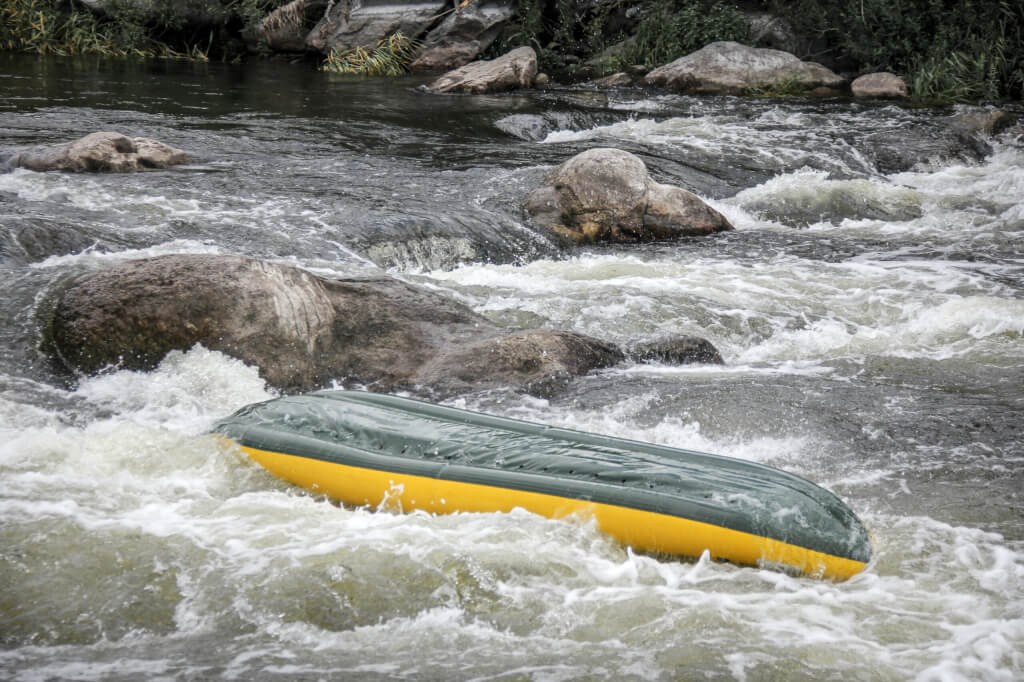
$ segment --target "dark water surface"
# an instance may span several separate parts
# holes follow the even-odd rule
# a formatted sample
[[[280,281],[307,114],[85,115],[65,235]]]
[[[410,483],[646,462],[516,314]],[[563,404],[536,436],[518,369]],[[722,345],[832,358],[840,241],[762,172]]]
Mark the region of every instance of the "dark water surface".
[[[0,677],[6,679],[735,680],[1016,680],[1024,676],[1024,151],[1003,138],[980,163],[956,154],[928,159],[907,172],[887,172],[877,139],[940,140],[956,110],[907,109],[890,103],[685,97],[637,90],[599,92],[580,88],[486,96],[427,96],[417,89],[424,78],[348,80],[299,65],[259,62],[240,66],[55,59],[0,54],[0,156],[105,130],[160,139],[196,156],[188,167],[127,175],[0,174],[0,263],[7,293],[0,302]],[[272,396],[252,367],[200,347],[172,355],[154,372],[111,371],[99,377],[70,377],[39,350],[40,318],[53,287],[67,277],[129,258],[176,252],[242,254],[296,264],[326,276],[379,271],[444,290],[505,325],[572,329],[623,345],[681,334],[704,335],[723,352],[725,366],[624,365],[584,377],[551,401],[504,392],[462,396],[452,404],[509,416],[749,459],[791,470],[841,494],[873,530],[877,557],[862,575],[837,585],[702,561],[668,561],[635,555],[583,522],[563,524],[524,513],[438,517],[343,509],[283,485],[204,434],[211,424],[240,406]],[[524,222],[519,203],[554,164],[594,146],[616,146],[641,155],[657,179],[701,194],[737,226],[734,233],[679,243],[591,249],[566,257]]]

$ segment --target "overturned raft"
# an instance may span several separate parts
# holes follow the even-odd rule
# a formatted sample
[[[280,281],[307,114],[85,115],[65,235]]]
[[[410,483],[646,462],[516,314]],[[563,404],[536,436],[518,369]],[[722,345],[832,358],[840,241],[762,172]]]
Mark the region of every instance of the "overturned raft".
[[[399,503],[404,510],[420,509],[434,513],[508,511],[518,506],[553,519],[576,515],[591,515],[602,530],[639,551],[695,557],[707,550],[714,559],[843,580],[862,570],[872,555],[869,534],[854,513],[838,497],[801,477],[745,461],[503,418],[388,395],[346,391],[323,391],[246,406],[214,427],[215,432],[238,443],[251,458],[282,479],[351,505],[379,505],[386,499]]]

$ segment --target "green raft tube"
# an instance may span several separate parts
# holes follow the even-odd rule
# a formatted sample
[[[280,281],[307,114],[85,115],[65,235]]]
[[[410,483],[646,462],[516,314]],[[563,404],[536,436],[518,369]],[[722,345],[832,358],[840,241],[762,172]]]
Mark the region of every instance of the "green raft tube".
[[[868,532],[850,508],[832,493],[796,475],[747,461],[519,421],[389,395],[349,391],[322,391],[249,405],[214,426],[214,432],[237,443],[254,460],[280,478],[347,504],[377,506],[386,500],[404,510],[419,509],[434,513],[511,511],[516,506],[550,518],[593,517],[600,529],[637,551],[692,557],[708,552],[713,559],[842,581],[864,569],[873,552]]]

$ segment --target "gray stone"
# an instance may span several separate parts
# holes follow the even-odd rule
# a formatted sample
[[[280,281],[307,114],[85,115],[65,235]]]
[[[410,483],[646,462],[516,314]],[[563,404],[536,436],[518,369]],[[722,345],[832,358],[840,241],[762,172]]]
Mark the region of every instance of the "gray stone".
[[[645,84],[700,94],[742,94],[748,90],[769,89],[784,84],[810,90],[818,87],[839,88],[845,83],[844,79],[820,64],[802,61],[790,53],[769,49],[748,47],[734,42],[724,41],[710,44],[699,50],[652,71],[644,79]]]
[[[656,362],[673,365],[694,364],[725,364],[719,352],[710,341],[700,337],[690,336],[678,336],[638,345],[631,349],[630,355],[639,362]]]
[[[256,366],[269,384],[284,391],[305,391],[339,382],[383,391],[408,390],[437,398],[475,389],[507,387],[548,395],[571,378],[622,359],[620,350],[582,335],[546,329],[508,332],[451,298],[388,277],[327,280],[300,269],[237,256],[181,254],[124,262],[108,269],[86,274],[64,284],[47,326],[49,347],[73,370],[94,373],[109,367],[142,370],[152,369],[169,352],[201,344]]]
[[[399,31],[407,38],[420,39],[445,10],[448,3],[440,0],[421,2],[398,0],[340,0],[333,5],[330,10],[317,24],[306,38],[306,44],[311,48],[326,54],[334,50],[343,51],[358,47],[367,48],[375,46],[383,39]]]
[[[908,96],[908,88],[903,78],[890,72],[877,72],[863,75],[855,79],[851,84],[852,94],[856,97],[901,98]]]
[[[537,71],[537,59],[535,51],[529,47],[521,47],[493,60],[472,62],[445,74],[426,87],[426,91],[436,93],[463,93],[478,94],[532,87]]]
[[[635,242],[670,239],[733,229],[726,218],[703,202],[700,198],[684,189],[655,182],[649,177],[646,167],[639,157],[618,149],[598,148],[578,154],[561,165],[550,174],[545,185],[532,192],[523,205],[535,223],[570,245],[600,242]]]
[[[444,70],[455,69],[475,60],[489,47],[501,32],[507,21],[515,12],[515,6],[503,0],[489,2],[473,2],[463,8],[450,12],[438,26],[430,30],[424,39],[418,55],[411,65],[412,70]]]
[[[127,172],[145,169],[156,169],[189,162],[190,158],[184,151],[149,138],[130,138],[117,132],[96,132],[79,139],[63,147],[30,151],[19,154],[9,161],[10,166],[18,166],[37,171],[108,172]]]

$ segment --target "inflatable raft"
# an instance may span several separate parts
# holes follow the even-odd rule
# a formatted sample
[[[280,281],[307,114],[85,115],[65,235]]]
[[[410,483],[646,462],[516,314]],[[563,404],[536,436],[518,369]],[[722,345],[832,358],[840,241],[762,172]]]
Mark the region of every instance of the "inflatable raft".
[[[508,419],[388,395],[346,391],[323,391],[250,405],[217,424],[213,431],[238,443],[248,456],[282,479],[351,505],[377,506],[386,500],[404,510],[419,509],[434,513],[507,511],[519,507],[553,519],[581,515],[593,517],[601,530],[639,551],[693,557],[708,551],[713,559],[843,580],[862,570],[872,555],[869,534],[854,513],[835,495],[800,477],[751,462]]]

